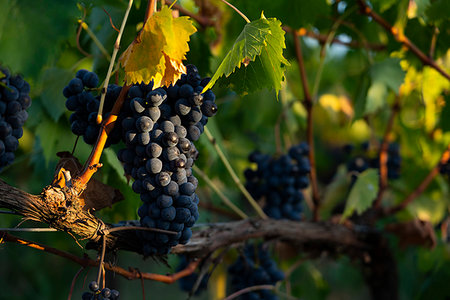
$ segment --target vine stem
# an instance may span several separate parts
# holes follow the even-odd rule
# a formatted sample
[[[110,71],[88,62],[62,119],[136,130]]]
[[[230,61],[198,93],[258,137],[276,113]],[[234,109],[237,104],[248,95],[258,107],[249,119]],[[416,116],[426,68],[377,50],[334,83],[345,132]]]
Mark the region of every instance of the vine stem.
[[[90,156],[85,165],[83,172],[77,177],[73,181],[73,186],[82,190],[89,181],[94,174],[102,165],[99,161],[108,137],[108,135],[113,129],[119,113],[124,101],[128,91],[131,85],[125,84],[122,88],[120,93],[108,118],[102,122],[101,129],[96,144],[95,144]]]
[[[167,275],[163,275],[159,274],[138,272],[136,269],[130,268],[126,270],[118,266],[112,265],[108,263],[104,264],[104,268],[122,276],[130,280],[133,279],[140,279],[157,281],[170,284],[185,276],[192,274],[201,262],[200,259],[190,263],[185,269],[173,274]],[[38,250],[53,254],[67,259],[78,264],[83,267],[96,267],[100,265],[98,260],[93,260],[86,257],[82,258],[67,252],[42,244],[13,236],[5,232],[0,232],[0,234],[5,242],[10,242],[26,246]]]
[[[202,171],[196,166],[194,164],[193,168],[194,172],[200,175],[200,176],[206,183],[221,199],[227,206],[243,219],[245,219],[249,217],[240,209],[227,197],[220,190],[214,182]]]
[[[395,206],[387,209],[382,213],[385,215],[389,215],[394,214],[399,211],[405,208],[416,198],[426,190],[426,189],[435,177],[435,176],[439,174],[439,170],[441,165],[449,161],[450,157],[450,143],[446,149],[443,153],[439,161],[423,180],[417,188],[405,198],[402,202]]]
[[[68,300],[71,300],[75,284],[77,279],[81,273],[85,268],[83,267],[81,267],[77,272],[74,277],[71,283],[70,292],[69,290]]]
[[[319,216],[320,198],[318,189],[316,167],[315,158],[313,130],[313,100],[309,91],[308,82],[306,74],[302,52],[301,44],[298,37],[298,33],[295,31],[293,31],[293,35],[295,44],[296,56],[299,66],[300,76],[304,93],[304,97],[303,104],[307,111],[307,141],[310,149],[308,154],[311,167],[310,175],[312,191],[313,207],[313,219],[318,222]]]
[[[380,172],[379,185],[379,189],[376,200],[374,202],[374,208],[378,208],[380,207],[383,195],[388,185],[388,170],[387,166],[388,156],[387,150],[388,152],[389,134],[391,133],[394,123],[396,117],[400,109],[400,96],[396,95],[394,103],[392,107],[392,111],[388,121],[380,148],[379,158]]]
[[[209,130],[205,125],[204,131],[209,141],[213,146],[227,169],[233,180],[248,201],[262,219],[266,219],[268,218],[262,209],[255,200],[246,189],[235,172],[219,146]]]
[[[106,248],[106,235],[104,234],[102,238],[102,248],[99,265],[99,268],[97,276],[97,283],[99,284],[102,272],[104,261],[105,254]]]
[[[97,122],[99,125],[102,121],[102,113],[107,90],[110,78],[114,65],[117,54],[120,48],[120,43],[128,17],[130,11],[133,3],[133,0],[129,0],[129,1],[123,20],[116,40],[114,45],[114,49],[112,54],[110,63],[108,69],[108,70],[104,83],[103,87],[101,91],[101,95],[100,104],[97,116]]]
[[[244,294],[255,291],[262,290],[275,290],[275,286],[271,285],[255,285],[257,286],[253,286],[242,289],[224,298],[224,300],[231,300],[236,298]]]
[[[148,19],[152,16],[156,9],[156,0],[148,0],[147,5],[144,21],[144,25],[146,23]]]
[[[362,13],[366,14],[366,15],[371,17],[374,21],[381,25],[387,31],[392,34],[395,39],[406,47],[415,55],[421,60],[424,65],[427,65],[433,68],[437,71],[443,76],[450,81],[450,75],[441,68],[433,59],[422,52],[415,44],[411,42],[409,38],[404,35],[399,29],[394,26],[390,25],[386,20],[372,10],[368,5],[365,0],[358,0]]]
[[[241,12],[241,11],[231,4],[225,0],[220,0],[224,3],[233,9],[248,23],[252,22]]]
[[[85,30],[102,53],[108,60],[109,61],[111,61],[111,57],[103,45],[97,37],[92,31],[88,25],[87,23],[82,20],[77,21],[80,23],[81,28]]]
[[[0,231],[19,232],[56,232],[59,230],[52,228],[0,228]]]

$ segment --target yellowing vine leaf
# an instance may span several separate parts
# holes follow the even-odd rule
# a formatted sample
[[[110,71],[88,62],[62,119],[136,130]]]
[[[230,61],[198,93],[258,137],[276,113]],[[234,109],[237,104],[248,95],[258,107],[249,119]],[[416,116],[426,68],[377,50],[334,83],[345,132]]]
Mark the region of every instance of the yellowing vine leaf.
[[[126,80],[128,84],[154,81],[154,88],[163,85],[169,86],[171,82],[176,82],[186,70],[182,62],[186,58],[185,56],[189,49],[188,42],[191,36],[196,30],[191,21],[188,17],[173,18],[171,11],[166,5],[161,10],[148,19],[138,36],[122,55],[119,61],[122,65],[125,71]]]

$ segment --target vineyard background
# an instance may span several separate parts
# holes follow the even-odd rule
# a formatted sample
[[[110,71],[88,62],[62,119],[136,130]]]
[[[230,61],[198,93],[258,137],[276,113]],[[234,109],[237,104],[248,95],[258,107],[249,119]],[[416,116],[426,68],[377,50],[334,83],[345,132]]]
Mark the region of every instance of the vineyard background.
[[[277,101],[276,92],[265,89],[240,96],[230,88],[217,85],[213,88],[219,109],[217,115],[207,123],[209,129],[242,180],[244,170],[250,166],[247,156],[255,149],[273,155],[286,152],[290,146],[306,140],[307,110],[302,102],[305,97],[300,74],[296,38],[301,42],[302,57],[314,106],[313,115],[316,166],[321,200],[320,219],[330,221],[338,206],[342,209],[348,194],[350,176],[344,167],[349,158],[342,149],[346,144],[354,144],[356,150],[366,141],[375,146],[383,139],[393,107],[397,114],[387,139],[399,144],[402,160],[400,179],[390,180],[381,205],[389,208],[405,199],[436,165],[450,141],[449,81],[429,63],[434,61],[447,75],[450,71],[450,22],[448,1],[415,0],[405,1],[374,0],[367,5],[361,1],[252,1],[238,0],[232,2],[252,20],[258,19],[263,11],[265,16],[280,19],[286,32],[285,56],[289,62]],[[2,170],[1,178],[12,185],[33,194],[39,194],[52,180],[59,151],[71,151],[76,138],[70,131],[69,116],[62,93],[63,88],[79,68],[93,70],[103,78],[107,71],[110,56],[117,33],[111,26],[110,19],[118,28],[128,1],[111,0],[75,2],[42,0],[32,1],[17,0],[0,2],[0,63],[23,75],[30,84],[33,101],[15,162]],[[443,299],[450,296],[450,248],[446,236],[449,211],[449,177],[438,174],[428,188],[403,210],[378,220],[375,226],[388,241],[398,270],[398,293],[400,299]],[[332,255],[319,249],[309,252],[293,253],[279,242],[272,250],[283,272],[300,261],[290,279],[293,296],[303,299],[370,299],[371,292],[365,280],[360,261],[344,254]],[[1,299],[21,299],[30,298],[61,299],[67,297],[72,279],[81,267],[62,258],[11,243],[0,244],[0,265]],[[180,0],[173,8],[180,8],[180,14],[194,17],[198,31],[192,37],[186,62],[197,65],[201,76],[211,76],[232,46],[246,22],[219,0]],[[104,166],[94,177],[121,190],[126,199],[96,214],[106,222],[116,223],[121,220],[136,220],[140,200],[123,177],[123,169],[112,149],[105,149],[101,160]],[[196,164],[224,193],[249,215],[255,216],[254,211],[241,195],[206,136],[202,136],[197,144],[201,156]],[[230,221],[229,210],[200,177],[200,224]],[[174,272],[179,258],[169,254],[169,267],[133,253],[121,252],[112,260],[122,267],[135,267],[144,272],[165,274]],[[22,237],[82,256],[86,252],[94,259],[95,252],[82,250],[70,235],[62,232],[46,233],[17,233]],[[231,292],[226,290],[227,270],[239,253],[231,251],[216,268],[209,282],[209,290],[193,299],[221,299]],[[135,0],[122,40],[121,52],[132,42],[142,25],[147,3]],[[186,299],[188,294],[164,283],[145,281],[145,292],[149,299]],[[142,294],[141,282],[111,275],[107,282],[121,292],[122,299],[140,299]],[[78,279],[71,299],[79,299],[96,270],[92,267],[83,288],[85,270]],[[1,214],[0,228],[14,227],[21,221],[19,216]],[[310,220],[313,214],[311,192],[309,188],[305,192],[304,219]],[[363,7],[370,7],[395,29],[390,32],[383,28]],[[91,148],[79,140],[75,154],[83,163],[88,158]],[[428,60],[420,59],[405,41],[405,36],[423,52]],[[24,222],[23,227],[41,226],[32,222]]]

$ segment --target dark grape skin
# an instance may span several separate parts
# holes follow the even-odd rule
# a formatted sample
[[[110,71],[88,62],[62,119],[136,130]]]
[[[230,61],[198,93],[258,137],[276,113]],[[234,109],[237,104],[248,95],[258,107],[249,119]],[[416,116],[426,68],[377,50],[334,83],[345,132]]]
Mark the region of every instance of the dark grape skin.
[[[268,216],[275,219],[280,219],[301,220],[303,196],[301,189],[305,188],[309,185],[308,175],[310,168],[309,161],[307,157],[308,151],[307,143],[301,143],[291,147],[287,154],[283,155],[278,158],[272,158],[257,151],[255,151],[249,155],[249,161],[253,162],[257,164],[257,170],[247,169],[244,173],[247,180],[246,186],[251,195],[257,199],[265,196],[266,202],[263,209]]]
[[[197,73],[185,76],[174,86],[168,88],[152,90],[143,88],[141,84],[129,91],[127,108],[130,113],[128,121],[124,116],[120,121],[123,129],[127,149],[119,152],[118,157],[124,164],[124,168],[135,180],[133,189],[141,193],[141,199],[144,203],[138,211],[142,226],[154,227],[174,230],[179,233],[174,237],[152,233],[138,234],[144,239],[143,248],[144,255],[164,254],[168,252],[170,248],[180,242],[186,243],[192,233],[190,229],[198,218],[198,197],[195,192],[198,182],[192,174],[192,167],[194,160],[198,157],[198,152],[189,139],[187,127],[194,127],[190,130],[196,132],[200,135],[208,117],[203,114],[199,105],[203,105],[203,95],[199,95],[203,89],[197,85],[201,83],[201,79]],[[147,131],[137,119],[145,116],[153,121],[153,126],[149,131],[150,141],[146,146],[142,145],[142,132]],[[180,88],[184,85],[182,89],[186,97],[185,104],[191,115],[185,117],[177,111],[175,104],[180,98]],[[180,201],[175,201],[180,195],[184,197],[184,207],[179,206]],[[194,67],[190,66],[187,72],[198,72]],[[183,186],[183,196],[179,189]],[[172,224],[179,224],[173,228]]]

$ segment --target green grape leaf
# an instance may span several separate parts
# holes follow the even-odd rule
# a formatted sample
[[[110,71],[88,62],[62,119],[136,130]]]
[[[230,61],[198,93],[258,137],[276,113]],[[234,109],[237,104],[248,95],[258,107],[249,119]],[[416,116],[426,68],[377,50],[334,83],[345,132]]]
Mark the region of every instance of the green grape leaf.
[[[264,88],[275,89],[277,96],[281,87],[281,83],[284,79],[284,67],[290,63],[283,56],[283,50],[285,46],[284,32],[281,27],[281,22],[274,18],[266,19],[263,14],[260,19],[246,24],[243,30],[235,42],[232,48],[220,65],[209,83],[204,89],[204,91],[210,88],[217,82],[223,85],[231,86],[237,92],[241,94],[246,94]]]
[[[355,97],[354,98],[354,112],[355,110],[354,121],[355,121],[361,118],[365,115],[368,91],[370,87],[371,82],[369,77],[367,76],[363,76],[358,86]]]
[[[126,183],[127,181],[126,177],[124,175],[124,171],[123,167],[121,163],[118,159],[116,154],[113,149],[108,148],[103,150],[106,160],[111,167],[115,170],[118,176],[117,177],[122,181]]]
[[[427,7],[425,13],[428,18],[428,20],[436,25],[439,25],[446,20],[448,21],[450,19],[449,15],[450,7],[450,1],[446,0],[437,0],[439,1],[434,1],[431,5]]]
[[[349,217],[355,212],[360,215],[370,207],[376,198],[378,192],[379,186],[378,187],[379,177],[378,170],[374,169],[368,169],[360,174],[350,192],[341,220],[344,220]]]
[[[400,59],[396,58],[388,58],[378,63],[375,63],[370,69],[370,75],[372,79],[372,82],[379,82],[385,85],[391,89],[396,93],[398,93],[399,86],[403,83],[405,75],[405,71],[401,68],[400,63]]]
[[[62,114],[67,110],[65,106],[65,99],[62,93],[65,86],[73,77],[73,73],[70,71],[58,68],[47,68],[42,75],[41,80],[42,93],[40,97],[45,109],[55,122],[59,119]]]
[[[7,65],[13,73],[21,73],[31,77],[33,76],[37,77],[41,69],[52,61],[57,60],[61,49],[60,43],[73,34],[74,26],[73,18],[77,15],[76,1],[72,0],[64,1],[41,0],[39,1],[0,1],[0,41],[1,39],[0,56],[3,64]]]

